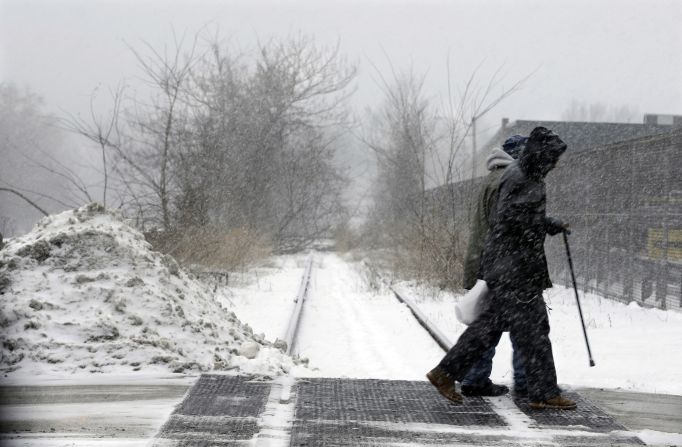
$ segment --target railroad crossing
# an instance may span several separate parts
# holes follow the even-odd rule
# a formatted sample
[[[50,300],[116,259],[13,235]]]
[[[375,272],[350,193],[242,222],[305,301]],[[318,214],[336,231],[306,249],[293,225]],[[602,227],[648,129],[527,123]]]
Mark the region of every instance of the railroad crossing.
[[[427,381],[331,378],[297,378],[286,376],[274,379],[265,377],[206,374],[200,377],[161,429],[154,441],[154,446],[215,446],[238,445],[273,446],[372,446],[395,445],[455,445],[459,446],[508,445],[562,446],[645,445],[640,439],[591,402],[576,393],[564,393],[578,403],[578,410],[531,410],[526,399],[506,397],[467,397],[459,404],[443,399]],[[287,352],[294,355],[299,325],[306,306],[313,263],[312,254],[307,260],[286,333]],[[446,351],[452,343],[420,310],[413,300],[394,291],[369,264],[364,263],[374,281],[385,283],[400,302],[408,307],[415,318],[439,347]]]
[[[283,378],[272,380],[260,377],[213,375],[202,375],[160,430],[152,446],[216,446],[239,445],[272,446],[382,446],[386,445],[521,446],[564,446],[645,445],[643,442],[590,401],[576,393],[565,394],[578,402],[578,410],[532,410],[525,399],[514,399],[509,395],[492,398],[469,397],[459,404],[448,402],[426,381],[398,381],[367,379],[314,378]]]

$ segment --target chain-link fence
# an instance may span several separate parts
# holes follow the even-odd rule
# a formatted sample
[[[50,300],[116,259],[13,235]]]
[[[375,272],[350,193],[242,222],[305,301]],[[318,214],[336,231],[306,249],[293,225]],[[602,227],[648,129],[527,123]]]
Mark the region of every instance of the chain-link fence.
[[[682,309],[682,176],[679,171],[682,164],[682,129],[671,132],[613,144],[572,154],[568,151],[547,179],[548,213],[569,222],[573,231],[570,239],[577,280],[581,288],[610,298],[628,302],[633,301],[665,309]],[[554,282],[570,284],[565,249],[560,238],[551,238],[547,243],[547,253]]]
[[[625,302],[635,301],[644,305],[667,309],[682,310],[682,149],[682,128],[671,132],[626,141],[581,151],[571,154],[570,148],[547,178],[548,215],[558,217],[570,224],[573,233],[569,237],[577,282],[582,290]],[[571,282],[564,244],[561,237],[548,238],[546,247],[551,276],[554,282],[570,286]],[[466,181],[451,186],[457,192],[448,194],[460,210],[468,209],[472,189],[478,189],[479,182]]]

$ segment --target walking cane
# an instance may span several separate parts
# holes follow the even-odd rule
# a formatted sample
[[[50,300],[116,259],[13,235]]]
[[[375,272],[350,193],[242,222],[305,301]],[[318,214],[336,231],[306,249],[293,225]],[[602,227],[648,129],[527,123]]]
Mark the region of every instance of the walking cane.
[[[577,285],[574,273],[572,259],[568,242],[567,231],[563,231],[563,236],[572,280],[577,304],[578,308],[583,331],[584,336],[589,358],[589,363],[590,367],[596,366],[592,356],[591,351],[588,339],[585,325],[578,294]]]

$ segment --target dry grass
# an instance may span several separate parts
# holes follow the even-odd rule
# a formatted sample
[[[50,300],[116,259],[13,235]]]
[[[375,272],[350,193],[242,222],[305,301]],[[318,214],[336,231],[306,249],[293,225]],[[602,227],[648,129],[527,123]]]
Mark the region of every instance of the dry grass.
[[[186,229],[181,231],[149,233],[145,235],[155,250],[171,255],[180,263],[186,265],[198,265],[209,269],[222,270],[234,270],[245,267],[270,256],[272,252],[272,247],[269,238],[252,233],[245,229],[240,228],[223,232],[213,229],[200,228],[198,229]]]
[[[359,247],[361,243],[357,232],[352,229],[349,225],[345,224],[339,226],[335,229],[334,234],[335,248],[337,252],[342,253],[346,253],[350,251]]]
[[[452,231],[432,226],[425,231],[421,231],[405,226],[400,228],[396,225],[388,231],[391,243],[381,249],[381,260],[374,260],[382,265],[397,277],[404,280],[415,280],[437,286],[444,289],[456,290],[461,288],[463,273],[463,261],[466,247],[461,234],[457,233],[453,236]]]

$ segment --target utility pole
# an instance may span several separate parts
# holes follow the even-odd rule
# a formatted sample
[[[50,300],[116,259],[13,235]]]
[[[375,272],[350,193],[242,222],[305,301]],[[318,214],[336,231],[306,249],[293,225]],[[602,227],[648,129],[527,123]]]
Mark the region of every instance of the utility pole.
[[[476,121],[482,114],[477,115],[479,116],[472,116],[471,120],[472,138],[472,156],[471,179],[471,183],[470,188],[471,188],[468,211],[468,220],[472,221],[474,200],[475,194],[474,194],[476,162]]]
[[[471,175],[472,181],[472,187],[474,182],[475,177],[476,161],[476,153],[477,149],[476,144],[476,122],[480,115],[478,116],[473,116],[471,120],[472,136],[472,171]]]

